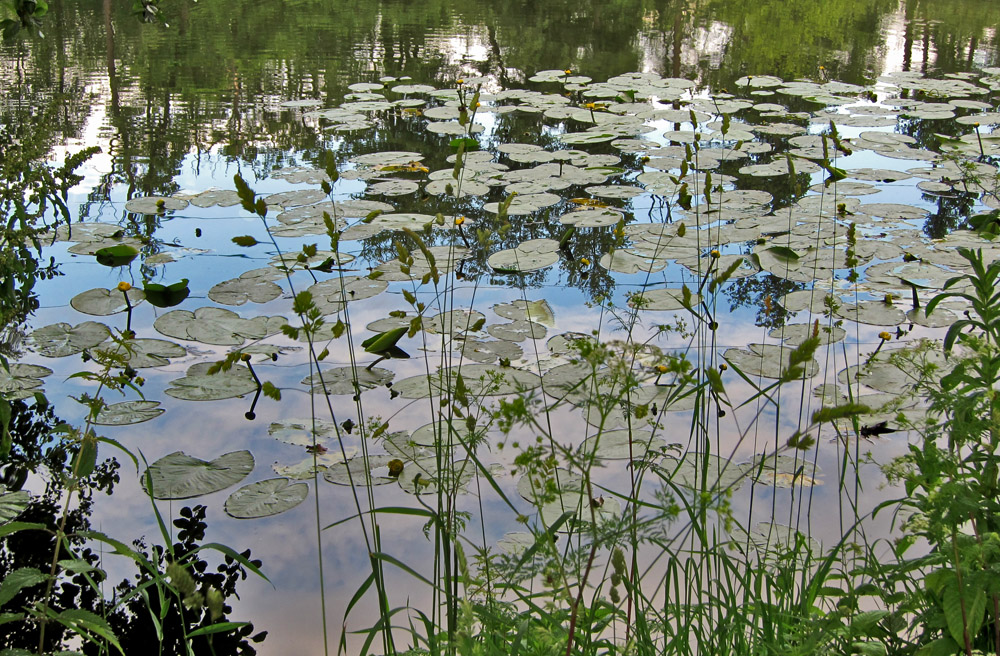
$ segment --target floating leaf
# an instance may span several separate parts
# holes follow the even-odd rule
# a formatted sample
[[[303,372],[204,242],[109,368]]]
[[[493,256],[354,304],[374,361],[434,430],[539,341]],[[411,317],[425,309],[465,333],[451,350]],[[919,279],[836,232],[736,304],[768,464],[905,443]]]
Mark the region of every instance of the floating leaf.
[[[162,214],[167,211],[176,211],[185,209],[188,205],[188,201],[177,197],[148,196],[131,199],[125,203],[125,207],[126,211],[140,214],[146,214],[151,215]]]
[[[300,383],[309,386],[312,394],[332,394],[336,395],[357,394],[363,391],[386,385],[391,382],[395,374],[390,370],[378,367],[370,369],[362,367],[340,367],[323,370],[303,379]]]
[[[142,477],[143,488],[149,492],[147,478],[152,477],[152,495],[154,499],[175,500],[193,498],[213,493],[234,485],[244,479],[254,469],[254,459],[249,451],[243,450],[224,454],[211,461],[203,461],[179,451],[167,455],[153,463]]]
[[[123,293],[117,289],[96,288],[81,293],[75,296],[70,300],[70,304],[73,308],[82,313],[97,316],[107,316],[125,311],[128,307],[124,297],[127,296],[133,308],[143,301],[145,296],[142,290],[134,287]]]
[[[175,310],[162,315],[154,321],[154,328],[162,334],[179,339],[197,341],[207,344],[237,346],[241,345],[248,339],[260,339],[278,333],[286,322],[285,317],[257,317],[250,319],[241,318],[238,314],[222,308],[202,307],[193,312],[185,310]]]
[[[154,419],[165,412],[158,401],[137,400],[121,402],[105,406],[101,409],[93,423],[100,425],[118,426],[136,424]]]
[[[140,254],[138,248],[125,243],[99,249],[94,253],[99,264],[110,267],[117,267],[126,265],[136,258]]]
[[[31,333],[31,339],[37,352],[46,357],[63,357],[75,354],[103,343],[112,333],[107,326],[98,322],[87,321],[74,326],[67,323],[56,323],[37,329]]]
[[[167,285],[155,283],[145,283],[143,290],[146,299],[151,305],[161,308],[173,307],[179,304],[189,296],[190,292],[188,285],[189,280],[185,278],[178,282]],[[149,263],[148,257],[145,263]]]
[[[18,363],[9,365],[9,373],[4,367],[0,366],[0,396],[11,400],[29,398],[35,391],[43,385],[40,379],[53,374],[52,370],[43,366]]]
[[[309,486],[304,483],[289,484],[289,480],[284,478],[277,478],[254,482],[245,486],[232,493],[226,501],[224,508],[227,514],[238,519],[245,519],[265,517],[274,515],[287,511],[301,503],[307,497]]]
[[[245,366],[237,365],[225,371],[209,374],[208,370],[214,365],[206,362],[193,364],[187,371],[185,376],[171,381],[170,386],[165,393],[175,398],[194,401],[218,400],[242,396],[256,391],[259,387],[250,372]]]

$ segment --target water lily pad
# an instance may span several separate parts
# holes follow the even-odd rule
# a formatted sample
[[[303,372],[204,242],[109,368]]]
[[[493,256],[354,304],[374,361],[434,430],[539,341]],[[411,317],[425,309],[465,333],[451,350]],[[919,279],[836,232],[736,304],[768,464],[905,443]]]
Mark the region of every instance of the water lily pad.
[[[146,196],[132,199],[126,202],[125,207],[126,211],[141,214],[153,215],[157,214],[161,214],[166,211],[175,211],[185,209],[188,205],[188,201],[180,198],[157,196]]]
[[[487,261],[490,266],[495,270],[502,273],[514,273],[531,271],[545,268],[554,264],[559,260],[558,249],[558,242],[551,239],[533,239],[521,243],[515,248],[502,250],[490,255]]]
[[[76,295],[70,300],[70,304],[73,308],[82,313],[97,316],[107,316],[125,311],[128,306],[125,300],[126,294],[133,308],[144,300],[145,296],[142,290],[134,287],[123,293],[117,289],[95,288]]]
[[[493,312],[502,317],[513,320],[527,320],[550,327],[555,327],[555,320],[552,309],[547,300],[543,299],[534,301],[522,299],[518,299],[508,303],[493,305]]]
[[[286,322],[285,317],[271,317],[261,316],[246,320],[230,310],[212,307],[201,307],[192,312],[185,310],[175,310],[162,315],[154,321],[154,328],[161,334],[179,339],[196,341],[207,344],[237,346],[241,345],[248,339],[260,339],[278,333]]]
[[[139,338],[126,341],[127,347],[118,347],[126,358],[127,364],[137,369],[141,368],[161,366],[169,364],[169,358],[183,357],[187,355],[186,349],[178,344],[165,340],[145,338]]]
[[[859,303],[843,303],[834,311],[837,316],[860,323],[888,327],[900,325],[906,320],[905,312],[895,305],[881,301],[863,301]]]
[[[316,442],[337,436],[337,428],[334,422],[318,419],[314,421],[309,419],[301,420],[287,420],[283,422],[276,422],[269,425],[268,434],[280,441],[293,445],[309,447]]]
[[[516,342],[521,342],[527,339],[543,339],[547,332],[545,326],[532,321],[522,320],[517,320],[503,324],[492,324],[487,329],[490,335],[498,339]]]
[[[94,422],[95,424],[115,426],[137,424],[154,419],[165,412],[158,401],[136,400],[134,401],[126,401],[108,405],[101,410]]]
[[[149,492],[147,478],[152,477],[152,495],[154,499],[176,500],[193,498],[213,493],[234,485],[244,479],[254,469],[254,459],[250,451],[242,450],[224,454],[211,461],[204,461],[179,451],[167,455],[153,463],[142,477],[143,488]]]
[[[443,368],[430,375],[418,375],[395,382],[392,388],[406,398],[425,398],[431,395],[450,394],[456,386],[459,372],[470,395],[475,397],[510,394],[540,386],[540,379],[536,374],[514,368],[488,364],[470,364],[457,367]]]
[[[208,371],[213,365],[206,362],[193,364],[187,371],[185,376],[171,381],[170,386],[165,393],[175,398],[194,401],[218,400],[242,396],[256,391],[258,387],[251,373],[245,366],[235,365],[227,371],[209,374]]]
[[[642,310],[668,311],[684,309],[684,298],[683,289],[660,288],[644,291],[630,296],[628,302],[629,307]],[[701,295],[694,293],[690,293],[688,307],[693,308],[701,302]]]
[[[349,446],[343,449],[337,448],[332,448],[321,453],[310,454],[297,463],[290,465],[275,463],[272,466],[273,471],[281,477],[294,480],[311,480],[317,475],[322,475],[345,463],[345,455],[348,460],[354,458],[357,453],[357,447]]]
[[[462,358],[482,363],[495,363],[499,361],[510,361],[520,359],[523,355],[523,349],[516,343],[504,340],[482,340],[468,337],[452,344],[452,348],[460,354]]]
[[[625,429],[620,429],[600,432],[587,438],[580,446],[580,452],[588,456],[592,455],[600,459],[630,459],[637,460],[645,458],[650,451],[656,451],[666,447],[666,441],[661,437],[646,431],[632,431]]]
[[[208,292],[208,297],[217,303],[236,306],[242,305],[247,302],[260,303],[265,303],[279,297],[283,290],[270,279],[270,275],[278,273],[269,267],[262,269],[256,269],[243,273],[239,277],[216,284]],[[261,271],[267,272],[262,275]]]
[[[672,484],[694,490],[704,490],[716,494],[728,491],[734,491],[745,483],[751,466],[747,463],[736,463],[712,454],[689,452],[682,459],[667,458],[660,462],[660,467]]]
[[[293,508],[302,502],[308,494],[308,485],[304,483],[289,484],[289,480],[284,478],[277,478],[254,482],[245,486],[232,493],[226,501],[224,507],[227,514],[238,519],[245,519],[265,517],[279,514]]]
[[[353,458],[344,463],[332,466],[321,474],[326,481],[337,485],[356,486],[383,485],[396,482],[396,478],[389,475],[388,465],[394,458],[388,455],[376,455],[365,458],[359,457]]]
[[[727,349],[722,356],[747,376],[755,376],[778,379],[787,373],[789,367],[791,348],[768,344],[748,344],[748,351],[734,348]],[[802,371],[798,377],[813,377],[819,370],[819,365],[814,358],[802,365]]]
[[[422,329],[431,334],[446,334],[451,335],[468,332],[474,326],[485,320],[485,315],[478,311],[467,309],[456,309],[440,313],[422,322]]]
[[[28,398],[33,395],[34,391],[42,387],[41,379],[52,374],[52,370],[44,366],[19,363],[9,364],[9,371],[0,365],[0,396],[11,400]]]
[[[821,484],[822,470],[815,464],[802,458],[790,455],[778,454],[769,454],[756,457],[750,465],[749,474],[755,482],[779,488],[804,487],[812,487]]]
[[[312,394],[330,394],[337,395],[354,394],[390,383],[395,375],[391,370],[378,367],[368,368],[338,367],[337,368],[325,369],[303,379],[300,383],[309,386]]]
[[[46,357],[63,357],[75,354],[103,343],[112,333],[107,326],[98,322],[87,321],[74,326],[67,323],[60,323],[52,324],[37,329],[31,333],[31,339],[36,351]]]

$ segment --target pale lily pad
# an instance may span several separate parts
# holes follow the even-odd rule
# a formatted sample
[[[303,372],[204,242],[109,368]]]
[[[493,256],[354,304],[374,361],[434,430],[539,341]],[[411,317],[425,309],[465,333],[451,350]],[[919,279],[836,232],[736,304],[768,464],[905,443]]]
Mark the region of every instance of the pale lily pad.
[[[587,209],[577,210],[564,214],[559,217],[560,223],[583,228],[602,227],[606,227],[613,226],[623,219],[623,213],[609,208],[589,208]]]
[[[737,464],[713,454],[690,452],[681,459],[667,458],[661,461],[660,468],[672,484],[694,490],[705,490],[717,494],[729,491],[734,491],[745,483],[750,466],[748,463]]]
[[[63,357],[75,354],[103,343],[112,333],[107,326],[98,322],[87,321],[74,326],[67,323],[58,323],[45,326],[36,330],[31,333],[31,339],[38,353],[46,357]]]
[[[487,260],[489,265],[495,270],[502,273],[512,273],[532,271],[548,267],[555,263],[559,260],[558,249],[558,242],[551,239],[533,239],[521,243],[516,248],[501,250],[491,255]]]
[[[778,454],[770,454],[756,457],[750,466],[749,473],[755,482],[779,488],[802,487],[811,487],[822,484],[819,479],[822,475],[822,470],[815,464],[802,458],[790,455]]]
[[[768,336],[782,340],[784,344],[795,347],[801,344],[807,339],[812,337],[816,331],[814,324],[806,323],[799,324],[788,324],[772,329]],[[818,330],[821,346],[842,341],[846,336],[846,331],[838,325],[829,326],[820,323]]]
[[[406,180],[384,180],[370,185],[366,188],[366,193],[370,194],[390,196],[398,196],[412,194],[419,190],[420,186],[417,182]]]
[[[315,419],[315,424],[309,419],[291,420],[279,423],[273,423],[269,426],[268,433],[277,440],[293,445],[308,447],[319,441],[337,436],[337,428],[334,422],[319,419]]]
[[[131,199],[125,203],[125,207],[126,211],[140,214],[146,214],[151,215],[160,214],[166,211],[174,211],[186,209],[189,201],[174,197],[152,196],[146,196]]]
[[[244,479],[254,469],[254,459],[249,451],[242,450],[224,454],[211,461],[203,461],[179,451],[167,455],[153,463],[142,477],[143,488],[149,492],[147,478],[152,478],[152,496],[156,499],[171,499],[176,500],[193,498],[213,493],[234,485]]]
[[[628,301],[629,307],[641,310],[668,311],[685,309],[683,289],[658,288],[631,295]],[[692,309],[701,303],[701,295],[691,292],[688,301],[688,308]]]
[[[521,358],[524,350],[516,343],[503,340],[496,340],[490,341],[471,338],[467,338],[453,343],[452,348],[464,358],[482,363],[494,363],[501,360],[511,361]]]
[[[0,365],[0,396],[11,400],[28,398],[33,395],[34,391],[42,387],[41,379],[52,374],[52,370],[44,366],[18,363],[9,365],[10,372]]]
[[[184,377],[171,381],[172,387],[166,389],[166,394],[175,398],[194,401],[218,400],[242,396],[256,391],[258,387],[251,373],[245,366],[235,365],[228,370],[212,374],[207,373],[213,364],[205,362],[192,365]]]
[[[492,309],[498,316],[513,320],[523,319],[551,327],[555,327],[555,320],[552,309],[547,300],[543,299],[534,301],[518,299],[508,303],[494,305]]]
[[[307,497],[309,486],[304,483],[289,484],[289,480],[284,478],[277,478],[254,482],[233,492],[226,501],[224,507],[227,514],[238,519],[245,519],[265,517],[274,515],[287,511],[301,503]]]
[[[748,344],[748,350],[731,348],[726,350],[723,357],[747,376],[755,376],[778,379],[785,375],[788,371],[791,348],[767,344]],[[797,377],[804,377],[809,378],[817,374],[820,367],[814,358],[802,365],[802,371]]]
[[[422,322],[422,329],[431,334],[443,334],[452,335],[464,333],[471,330],[473,326],[483,321],[486,317],[479,311],[467,309],[457,309],[437,314]]]
[[[592,455],[600,459],[630,459],[637,460],[645,458],[649,452],[659,450],[666,447],[666,443],[664,439],[647,431],[632,431],[625,429],[620,429],[600,432],[587,438],[580,446],[580,452],[588,457]]]
[[[513,368],[487,364],[472,364],[459,367],[450,367],[444,368],[430,375],[419,375],[397,381],[392,388],[406,398],[425,398],[432,395],[450,394],[456,385],[459,372],[472,397],[512,394],[522,390],[534,388],[540,386],[540,378],[536,374]]]
[[[519,556],[535,544],[536,540],[534,534],[523,532],[508,532],[497,541],[497,547],[502,551],[512,556]]]
[[[547,331],[544,325],[531,321],[523,320],[516,320],[511,322],[503,324],[496,324],[490,325],[487,329],[490,335],[498,339],[516,342],[521,342],[527,339],[544,339]]]
[[[176,343],[165,340],[145,338],[127,340],[127,348],[117,346],[127,358],[127,364],[135,368],[157,367],[169,364],[169,358],[179,358],[187,355],[186,349]]]
[[[82,313],[97,316],[107,316],[126,311],[128,306],[125,300],[126,294],[133,308],[145,299],[144,291],[134,287],[123,293],[117,289],[96,288],[81,293],[75,296],[70,300],[70,304],[73,308]]]
[[[388,464],[395,458],[388,455],[376,455],[365,458],[355,457],[344,463],[332,466],[322,474],[325,480],[336,485],[355,486],[382,485],[396,482],[396,478],[389,476]]]
[[[322,475],[345,463],[345,458],[350,459],[356,455],[358,447],[350,446],[342,450],[338,448],[325,450],[321,453],[307,455],[303,460],[291,465],[273,464],[272,468],[275,473],[282,477],[295,480],[308,480],[314,478],[317,474]]]
[[[230,310],[212,307],[201,307],[192,312],[185,310],[175,310],[162,315],[154,321],[154,328],[161,334],[179,339],[198,341],[207,344],[235,346],[241,345],[248,339],[260,339],[278,333],[286,322],[285,318],[279,316],[271,317],[261,316],[246,320]]]
[[[220,304],[237,306],[242,305],[249,301],[255,303],[265,303],[279,297],[282,292],[282,288],[270,280],[268,275],[261,275],[257,269],[243,273],[240,277],[222,282],[215,285],[208,291],[208,297],[215,302]],[[272,268],[264,268],[269,274],[276,273]]]
[[[881,301],[863,301],[857,304],[851,303],[846,303],[839,306],[835,312],[837,316],[860,323],[872,325],[889,327],[899,325],[905,322],[906,318],[905,312],[895,305]]]
[[[136,400],[134,401],[126,401],[108,405],[101,410],[94,421],[94,424],[116,426],[137,424],[154,419],[165,412],[158,401]]]
[[[368,368],[338,367],[330,369],[325,369],[302,380],[301,384],[307,385],[313,394],[332,394],[336,395],[357,394],[363,391],[391,383],[395,374],[390,370],[378,367]]]

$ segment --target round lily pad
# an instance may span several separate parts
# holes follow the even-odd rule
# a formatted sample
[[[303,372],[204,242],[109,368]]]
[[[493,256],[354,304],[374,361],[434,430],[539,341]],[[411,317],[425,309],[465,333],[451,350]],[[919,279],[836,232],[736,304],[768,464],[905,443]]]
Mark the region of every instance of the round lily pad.
[[[70,300],[70,304],[73,308],[82,313],[97,316],[107,316],[126,311],[128,307],[124,297],[127,296],[130,303],[134,307],[143,301],[145,296],[141,289],[133,287],[124,293],[117,289],[95,288],[76,295]]]
[[[152,215],[161,214],[166,211],[184,210],[188,205],[188,201],[174,197],[152,196],[146,196],[132,199],[126,202],[125,209],[129,212]]]
[[[147,479],[152,478],[152,495],[154,499],[174,500],[194,498],[222,490],[243,480],[254,469],[254,458],[249,451],[241,450],[224,454],[211,461],[204,461],[179,451],[167,455],[153,463],[142,477],[143,488],[149,492]]]
[[[45,326],[36,330],[31,333],[31,339],[37,352],[45,357],[62,357],[75,354],[103,343],[112,333],[107,326],[98,322],[87,321],[74,326],[67,323],[58,323]]]
[[[239,397],[256,391],[258,387],[251,373],[245,366],[235,365],[228,370],[211,374],[207,372],[213,365],[206,362],[193,364],[187,371],[185,376],[171,381],[171,386],[165,392],[172,397],[185,400],[198,401],[218,400]]]
[[[126,401],[108,405],[101,410],[94,422],[94,424],[116,426],[137,424],[154,419],[165,412],[158,401],[136,400],[134,401]]]
[[[239,489],[232,493],[226,501],[224,507],[227,514],[238,519],[247,519],[271,516],[287,511],[301,503],[306,497],[308,493],[308,485],[304,483],[289,484],[289,480],[284,478],[277,478],[254,482]]]

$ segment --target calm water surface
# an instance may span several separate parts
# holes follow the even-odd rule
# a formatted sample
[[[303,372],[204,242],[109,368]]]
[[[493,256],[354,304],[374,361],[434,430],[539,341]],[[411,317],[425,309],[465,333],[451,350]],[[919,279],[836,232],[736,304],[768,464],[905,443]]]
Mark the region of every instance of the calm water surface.
[[[31,325],[89,319],[69,309],[69,300],[86,289],[115,286],[119,280],[193,280],[186,310],[209,304],[206,293],[215,284],[267,263],[273,249],[242,250],[229,241],[233,235],[262,235],[259,221],[233,207],[181,212],[167,220],[124,210],[128,199],[232,187],[232,177],[239,172],[262,194],[291,188],[269,174],[282,166],[321,165],[321,153],[333,148],[345,156],[389,149],[427,152],[430,170],[448,166],[440,139],[412,129],[405,120],[388,121],[377,131],[326,133],[286,100],[315,100],[320,108],[338,105],[352,84],[390,76],[447,88],[460,78],[483,77],[486,91],[521,87],[537,70],[565,69],[600,81],[632,70],[693,80],[691,94],[732,88],[745,75],[869,84],[888,72],[911,71],[940,76],[1000,65],[997,47],[1000,5],[990,0],[863,0],[659,1],[649,0],[499,1],[487,3],[383,1],[277,2],[166,0],[164,25],[143,25],[130,14],[128,2],[83,0],[55,3],[44,24],[45,37],[0,46],[0,120],[22,143],[55,160],[86,145],[102,148],[81,170],[86,179],[70,195],[75,220],[120,224],[144,241],[143,258],[172,252],[178,260],[161,266],[137,262],[124,269],[106,269],[56,243],[47,252],[62,262],[63,277],[40,285],[41,307]],[[168,383],[196,362],[215,360],[225,349],[189,344],[187,355],[147,374],[146,396],[161,400],[167,413],[150,423],[107,431],[151,461],[177,449],[204,458],[245,447],[255,454],[259,479],[271,463],[292,464],[303,456],[301,449],[277,442],[266,433],[271,422],[309,416],[311,399],[298,383],[309,372],[294,354],[266,367],[267,378],[287,390],[281,403],[261,402],[254,423],[243,419],[249,398],[194,404],[162,395]],[[240,522],[221,512],[228,491],[207,498],[210,538],[261,557],[275,588],[253,579],[244,582],[235,615],[271,632],[262,654],[321,653],[315,498],[278,517]],[[615,276],[582,276],[578,267],[529,277],[527,297],[548,300],[559,332],[593,330],[593,312],[584,306],[615,285]],[[367,550],[359,532],[345,528],[323,533],[328,621],[336,634],[347,600],[369,571]],[[156,535],[147,499],[127,474],[112,501],[97,505],[94,525],[118,537]],[[796,288],[763,284],[734,291],[716,347],[741,346],[763,337],[762,298]],[[45,386],[63,418],[79,422],[85,412],[68,398],[89,388],[64,378],[82,366],[75,358],[41,359],[29,353],[25,359],[54,369]],[[432,553],[417,522],[394,522],[385,526],[383,549],[415,564]],[[522,297],[500,279],[496,285],[456,285],[455,307],[485,308]],[[327,485],[319,488],[320,525],[330,524],[355,512],[346,491]],[[410,422],[420,421],[414,408],[400,412],[386,389],[366,393],[367,412]],[[390,300],[360,304],[351,318],[359,340],[367,334],[362,328],[402,303],[397,290]],[[393,257],[391,241],[374,239],[349,246],[362,263]],[[290,314],[287,285],[282,298],[232,309],[248,315]],[[529,141],[524,123],[498,118],[488,127],[500,139]],[[166,312],[144,305],[134,315],[142,336],[153,337],[152,321]],[[492,542],[517,525],[506,519],[474,531]],[[391,364],[398,380],[422,372],[417,358]],[[377,505],[399,504],[401,495],[395,485],[375,490]],[[819,487],[815,503],[836,502],[837,491]],[[315,236],[282,241],[285,251],[318,240]],[[341,198],[363,188],[362,183],[340,182]],[[410,195],[400,202],[415,212],[427,200]],[[788,196],[782,184],[757,184],[777,197]],[[184,502],[160,502],[163,513],[175,516]],[[639,198],[632,210],[654,213],[654,202]],[[401,599],[412,584],[403,578],[393,584]],[[337,412],[350,410],[350,397],[335,397]],[[867,333],[853,340],[851,350],[866,347]],[[346,352],[332,353],[333,362],[347,362]],[[618,278],[619,292],[634,283]],[[901,446],[883,446],[886,458]]]

